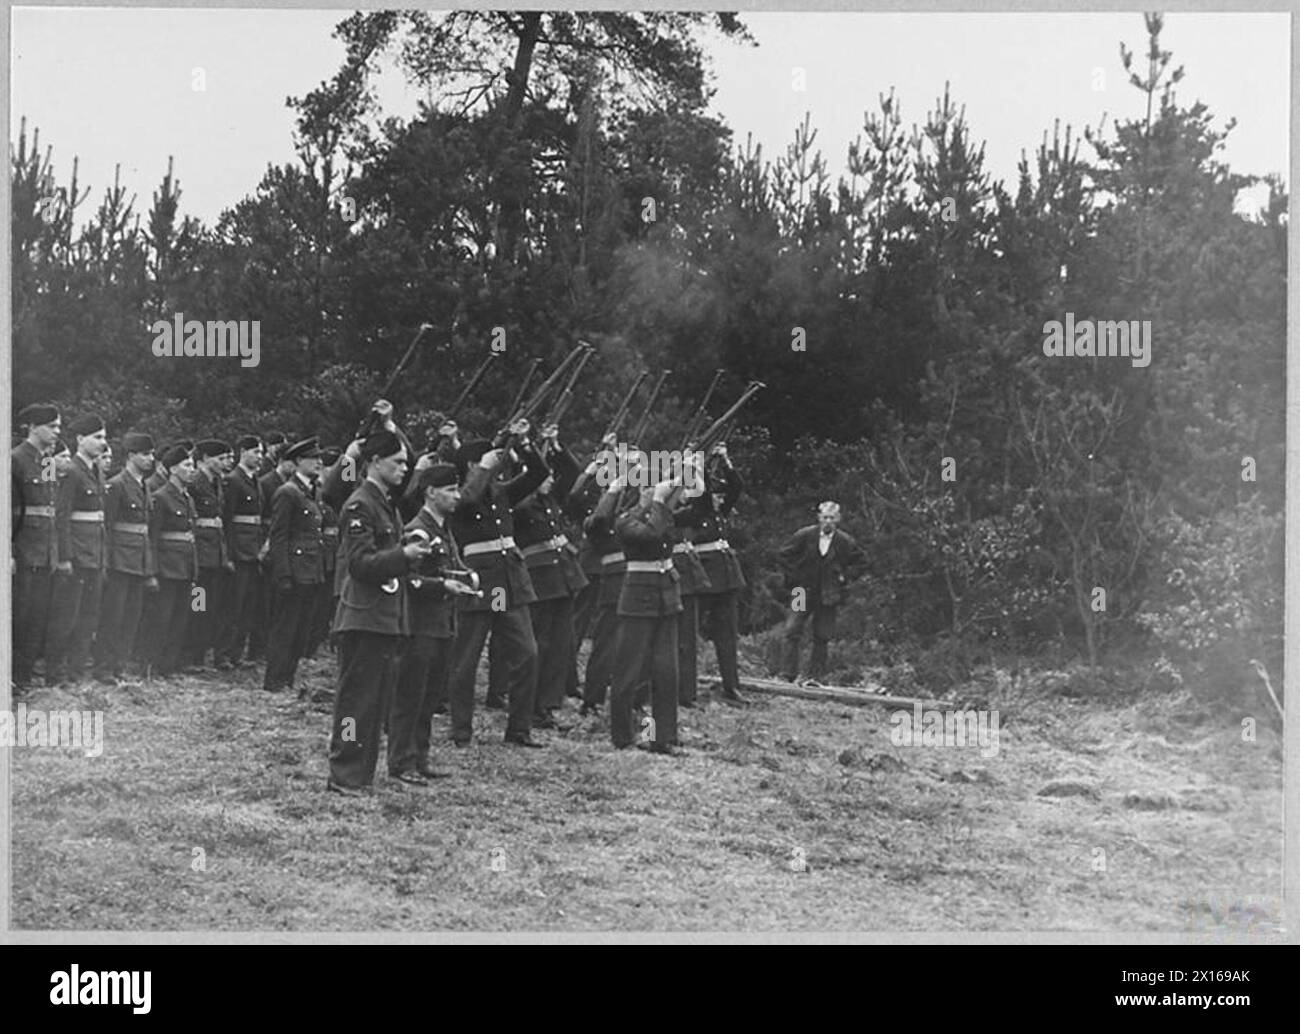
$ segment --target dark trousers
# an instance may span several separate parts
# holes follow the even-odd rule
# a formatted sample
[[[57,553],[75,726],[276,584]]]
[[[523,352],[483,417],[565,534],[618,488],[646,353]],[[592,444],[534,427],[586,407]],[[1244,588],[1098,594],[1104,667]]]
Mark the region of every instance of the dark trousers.
[[[317,587],[304,655],[308,657],[313,656],[328,636],[332,622],[334,610],[333,581],[333,571],[327,571],[325,577],[325,581]]]
[[[574,601],[573,639],[572,643],[571,658],[566,676],[566,695],[580,697],[577,658],[583,642],[587,635],[593,621],[600,590],[599,574],[587,574],[588,582],[578,593]]]
[[[594,616],[592,630],[592,647],[584,677],[584,702],[592,705],[603,704],[612,681],[617,643],[618,619],[615,603],[598,606]]]
[[[440,700],[445,701],[454,639],[449,637],[415,636],[406,640],[400,661],[395,695],[389,720],[387,761],[390,775],[427,766],[431,734],[431,723],[435,707]]]
[[[572,658],[574,600],[571,595],[561,598],[536,602],[530,605],[532,626],[538,653],[536,669],[537,673],[534,708],[537,715],[559,709],[564,701],[568,668]]]
[[[507,678],[508,662],[503,652],[503,641],[493,632],[488,643],[489,656],[488,661],[488,686],[486,696],[486,703],[494,707],[504,707],[507,694]]]
[[[150,598],[156,602],[147,616],[153,619],[153,624],[141,626],[143,630],[137,637],[154,676],[166,676],[175,673],[181,663],[191,612],[191,591],[193,583],[187,579],[159,578],[159,591]]]
[[[250,643],[263,618],[261,611],[261,566],[255,561],[236,561],[234,573],[228,579],[227,605],[225,609],[226,627],[220,643],[217,659],[233,663],[242,660],[246,643]]]
[[[270,575],[268,565],[259,562],[257,601],[259,619],[250,636],[248,655],[250,659],[260,659],[265,655],[267,640],[273,617],[276,592],[276,587]]]
[[[509,696],[509,712],[506,731],[506,737],[527,736],[531,730],[536,676],[537,650],[528,609],[520,607],[501,611],[462,611],[458,613],[458,629],[449,688],[452,739],[467,743],[472,737],[475,680],[479,659],[490,631],[494,641],[500,638],[498,659],[503,667],[504,687]]]
[[[119,676],[123,674],[127,657],[131,655],[142,613],[146,580],[144,576],[110,570],[107,575],[102,599],[100,620],[95,642],[94,663],[95,674],[102,677]]]
[[[808,671],[809,677],[817,677],[825,673],[827,667],[829,643],[834,637],[837,607],[812,604],[805,610],[792,612],[783,634],[785,647],[782,667],[784,676],[793,682],[799,672],[799,657],[802,637],[811,617],[812,626],[812,646]]]
[[[81,679],[90,656],[93,637],[98,626],[103,586],[103,573],[98,570],[75,568],[71,573],[56,574],[52,593],[50,618],[47,633],[50,654],[53,660],[55,678]]]
[[[51,608],[53,585],[51,568],[17,565],[12,578],[13,594],[13,615],[12,634],[13,678],[16,683],[25,684],[31,680],[36,660],[46,654],[47,630]],[[50,671],[50,662],[47,658],[45,670]]]
[[[735,592],[703,594],[696,597],[699,614],[700,632],[713,641],[716,657],[723,688],[738,691],[739,685],[737,653],[738,631],[738,600]]]
[[[698,632],[698,614],[697,597],[693,595],[682,595],[683,610],[678,617],[679,621],[678,642],[679,702],[686,704],[695,702],[697,694],[698,666],[697,652]]]
[[[204,664],[208,650],[217,648],[227,618],[229,585],[226,571],[219,567],[202,567],[199,571],[195,586],[203,590],[203,607],[191,610],[184,657],[189,663]]]
[[[665,745],[677,743],[678,669],[678,625],[677,614],[660,617],[619,617],[615,672],[610,702],[611,739],[616,747],[625,747],[633,742],[635,732],[632,721],[632,704],[638,687],[648,678],[651,685],[651,705],[654,742]]]
[[[310,629],[310,623],[315,613],[317,586],[295,583],[290,590],[278,589],[273,621],[267,641],[264,689],[273,690],[292,688],[299,662],[305,651]]]
[[[350,787],[371,786],[379,754],[379,745],[396,680],[398,655],[402,637],[366,631],[345,631],[338,633],[340,664],[338,686],[334,703],[332,732],[329,750],[330,780],[337,784]]]

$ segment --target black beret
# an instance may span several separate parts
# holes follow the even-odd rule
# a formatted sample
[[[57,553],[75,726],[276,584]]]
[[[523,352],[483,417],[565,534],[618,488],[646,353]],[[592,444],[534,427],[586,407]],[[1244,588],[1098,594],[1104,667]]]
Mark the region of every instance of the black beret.
[[[153,451],[155,447],[153,439],[150,435],[139,432],[129,432],[123,435],[122,444],[125,453],[147,453]]]
[[[257,449],[261,444],[261,440],[255,435],[244,434],[237,439],[237,450],[240,452],[251,449]]]
[[[319,437],[310,437],[294,444],[284,451],[282,459],[295,460],[320,457]]]
[[[276,431],[271,431],[266,435],[265,440],[268,446],[280,445],[286,441],[286,437],[282,432]]]
[[[320,457],[324,466],[327,467],[333,466],[338,460],[342,454],[342,450],[335,446],[328,446],[321,449]]]
[[[95,414],[83,414],[70,423],[68,429],[74,436],[88,436],[105,429],[105,422]]]
[[[440,488],[453,486],[459,484],[459,475],[456,467],[446,463],[436,463],[422,470],[419,477],[419,490],[423,492],[430,488]]]
[[[377,457],[389,457],[405,449],[401,440],[393,431],[381,430],[370,435],[366,438],[361,448],[361,454],[364,459],[369,459]]]
[[[30,427],[52,424],[60,419],[60,413],[54,405],[47,403],[36,403],[26,406],[17,416],[18,424]]]
[[[220,456],[231,451],[228,443],[215,439],[206,439],[198,442],[194,447],[196,459],[204,459],[216,456]]]
[[[170,468],[181,463],[190,456],[190,449],[186,447],[186,443],[178,443],[168,447],[164,450],[159,458],[159,462],[165,467]]]

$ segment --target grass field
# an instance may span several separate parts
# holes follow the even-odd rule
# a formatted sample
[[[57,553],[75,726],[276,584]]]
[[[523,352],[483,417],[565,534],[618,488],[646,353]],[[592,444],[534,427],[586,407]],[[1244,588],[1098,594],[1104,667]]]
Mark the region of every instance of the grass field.
[[[73,749],[13,749],[13,924],[18,929],[530,931],[1155,931],[1213,933],[1276,932],[1280,921],[1282,811],[1280,738],[1261,723],[1255,743],[1243,742],[1238,719],[1212,719],[1182,695],[1109,705],[1035,694],[1019,682],[985,694],[1002,719],[998,755],[984,759],[978,747],[893,747],[887,711],[763,696],[739,712],[713,703],[682,714],[683,759],[612,750],[604,722],[565,711],[566,732],[538,733],[551,749],[529,752],[501,744],[503,714],[479,710],[475,744],[461,752],[444,742],[446,717],[436,719],[436,761],[454,775],[418,790],[378,776],[375,796],[352,800],[324,793],[329,713],[261,692],[252,671],[231,677],[191,678],[130,689],[35,690],[27,707],[105,709],[105,752],[92,759]],[[331,685],[333,658],[307,665],[311,684]]]

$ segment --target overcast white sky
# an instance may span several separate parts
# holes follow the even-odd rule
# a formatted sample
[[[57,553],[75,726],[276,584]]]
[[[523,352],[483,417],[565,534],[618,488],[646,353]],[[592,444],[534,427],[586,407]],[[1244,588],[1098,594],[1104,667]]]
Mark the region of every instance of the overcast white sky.
[[[53,147],[57,180],[64,183],[73,155],[80,155],[80,181],[93,188],[83,218],[111,184],[115,162],[143,214],[172,154],[183,191],[182,210],[209,223],[253,188],[268,164],[290,161],[292,117],[285,97],[303,94],[338,69],[343,49],[330,33],[346,11],[22,8],[13,10],[11,139],[16,140],[21,116]],[[964,104],[975,141],[986,140],[989,170],[1013,185],[1021,149],[1032,152],[1056,118],[1075,127],[1138,116],[1143,96],[1125,82],[1119,56],[1121,39],[1141,57],[1146,35],[1140,14],[1008,14],[940,13],[786,14],[754,12],[743,16],[759,44],[755,49],[720,41],[710,46],[716,72],[715,109],[742,142],[749,132],[769,156],[783,149],[808,110],[833,176],[840,173],[848,144],[860,131],[863,112],[894,86],[906,125],[923,119],[950,80],[953,98]],[[1205,101],[1221,127],[1230,115],[1238,122],[1223,155],[1237,172],[1288,174],[1289,87],[1288,14],[1168,14],[1162,44],[1187,71],[1178,93],[1182,102]],[[413,110],[413,98],[397,77],[388,77],[380,94],[388,112],[402,116]],[[206,91],[191,90],[193,68],[205,69]],[[794,90],[795,67],[806,71],[806,90]]]

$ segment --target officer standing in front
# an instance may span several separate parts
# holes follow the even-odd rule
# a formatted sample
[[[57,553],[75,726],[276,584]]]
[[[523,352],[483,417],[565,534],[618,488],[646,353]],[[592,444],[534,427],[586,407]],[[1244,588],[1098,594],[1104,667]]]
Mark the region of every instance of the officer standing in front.
[[[49,672],[50,657],[46,655],[46,630],[50,615],[54,568],[59,561],[55,527],[55,501],[56,477],[51,452],[59,442],[61,416],[55,405],[31,404],[19,413],[18,422],[27,429],[26,438],[11,451],[11,475],[13,483],[14,528],[13,535],[13,680],[16,687],[25,689],[33,680],[36,661],[44,657]]]
[[[417,562],[431,551],[427,542],[401,543],[402,526],[393,496],[405,484],[410,456],[398,435],[383,429],[368,436],[357,452],[365,467],[365,478],[344,504],[340,517],[341,539],[339,566],[342,576],[340,599],[333,629],[338,639],[340,666],[330,746],[328,790],[357,797],[372,784],[379,755],[379,745],[396,679],[398,658],[403,636],[409,635],[405,580]]]

